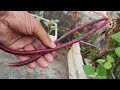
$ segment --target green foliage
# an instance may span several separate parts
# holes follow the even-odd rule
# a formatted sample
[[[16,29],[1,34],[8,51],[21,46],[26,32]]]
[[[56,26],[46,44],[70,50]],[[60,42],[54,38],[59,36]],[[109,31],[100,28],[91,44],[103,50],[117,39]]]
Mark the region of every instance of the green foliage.
[[[53,20],[52,20],[49,22],[44,21],[44,24],[47,26],[48,30],[48,34],[52,34],[50,33],[57,28],[53,23],[56,23],[61,22],[57,19]]]
[[[86,74],[87,75],[91,75],[95,73],[95,67],[88,65],[83,65],[83,68]]]
[[[98,64],[96,70],[97,75],[100,76],[106,76],[106,73],[107,75],[106,69],[105,69],[103,64]]]
[[[106,61],[103,59],[99,59],[98,58],[97,63],[102,64]]]
[[[50,20],[43,18],[44,11],[40,11],[39,14],[35,14],[36,19],[39,21],[41,21],[42,20],[44,24],[48,29],[48,34],[51,34],[52,31],[58,28],[57,27],[55,24],[56,22],[56,24],[61,21],[57,19],[53,20],[54,19]]]
[[[77,32],[73,34],[75,39],[76,38],[77,38],[81,36],[82,35],[78,32]]]
[[[115,50],[116,55],[119,57],[120,57],[120,47],[117,47]]]
[[[116,33],[111,36],[112,38],[112,43],[110,43],[110,47],[111,46],[116,48],[114,54],[112,51],[112,56],[108,55],[107,55],[106,59],[99,59],[95,62],[97,62],[96,67],[95,66],[85,65],[83,66],[84,72],[85,70],[86,75],[92,75],[96,73],[97,73],[96,78],[97,79],[106,79],[107,77],[108,71],[111,70],[112,67],[114,62],[115,62],[115,59],[114,60],[113,56],[115,57],[117,55],[119,58],[120,56],[120,32],[119,32],[117,33]],[[53,20],[45,21],[43,19],[43,22],[48,29],[48,34],[52,34],[50,33],[55,30],[57,27],[52,23],[54,23],[58,24],[56,23],[61,22],[57,19]],[[95,49],[90,49],[90,52],[89,57],[91,60],[95,60],[96,59],[98,55]],[[91,35],[84,40],[86,40],[90,43],[91,43],[96,39],[97,35],[93,34]],[[36,17],[37,20],[40,21],[41,21],[41,18],[43,18],[44,11],[40,11],[40,12]],[[74,34],[74,38],[77,38],[81,36],[81,33],[77,32],[75,33]],[[116,69],[117,72],[120,72],[120,65],[118,65]],[[119,27],[120,24],[120,20],[119,18],[116,22]],[[62,11],[66,14],[67,14],[71,15],[72,14],[67,11]],[[120,12],[118,12],[118,16],[120,17]]]
[[[107,69],[111,69],[112,68],[112,64],[109,62],[105,62],[104,64],[104,68]]]
[[[114,41],[112,41],[112,45],[115,45],[113,46],[117,49],[115,49],[115,53],[112,54],[118,56],[119,59],[120,55],[120,31],[116,33],[111,36]],[[120,66],[119,64],[116,68],[117,78],[120,78]],[[119,18],[116,22],[119,27],[120,24],[120,20]],[[120,17],[120,14],[119,15]]]
[[[114,49],[115,47],[115,52],[108,52],[108,56],[107,54],[105,61],[104,59],[98,59],[96,62],[98,63],[94,66],[96,66],[95,69],[95,73],[97,73],[96,77],[94,78],[99,79],[106,79],[109,74],[111,74],[111,70],[113,72],[112,70],[115,68],[113,66],[114,62],[118,59],[116,58],[120,58],[120,28],[119,30],[120,24],[120,19],[117,19],[116,22],[116,30],[114,30],[114,32],[118,32],[112,35],[111,34],[111,38],[112,38],[110,42],[112,43],[109,43],[110,49]],[[91,50],[90,51],[90,56],[89,54],[90,58],[90,59],[94,59],[96,55],[96,51],[93,49]],[[119,64],[116,68],[116,72],[114,72],[115,76],[117,73],[117,78],[120,78],[120,66]],[[88,38],[90,43],[91,38],[94,42],[94,38],[93,40],[92,37],[91,37]],[[118,14],[120,18],[120,11]],[[116,59],[113,58],[114,56],[115,58]],[[109,76],[114,76],[112,75],[111,75]]]
[[[108,55],[107,56],[107,60],[110,64],[111,63],[115,62],[114,58],[112,56]]]
[[[90,52],[89,57],[92,61],[93,60],[98,57],[97,50],[94,49],[90,49]]]
[[[112,68],[113,64],[115,61],[114,58],[111,56],[110,55],[107,55],[106,60],[103,59],[99,59],[97,60],[98,65],[96,67],[93,67],[93,66],[88,66],[88,65],[85,65],[83,68],[86,74],[86,75],[91,75],[91,74],[94,74],[97,73],[96,77],[95,77],[96,79],[106,79],[107,78],[107,75],[108,73],[106,72]],[[95,68],[94,70],[92,68]],[[95,71],[94,71],[95,70]]]
[[[120,65],[118,65],[116,69],[116,71],[120,72]]]
[[[110,41],[113,43],[110,43],[110,46],[114,48],[115,47],[119,47],[120,45],[118,42],[113,39]]]
[[[120,43],[120,32],[113,34],[111,37],[115,40]]]
[[[116,70],[115,74],[117,75],[116,78],[120,79],[120,65],[117,66],[115,72]]]
[[[44,11],[40,11],[39,14],[35,14],[37,20],[40,21],[41,21],[41,18],[43,18]]]
[[[39,14],[39,16],[43,17],[43,15],[45,11],[40,11]]]
[[[53,20],[51,20],[48,22],[44,21],[44,23],[47,27],[54,28],[54,24],[52,23],[58,23],[60,21],[57,19]]]

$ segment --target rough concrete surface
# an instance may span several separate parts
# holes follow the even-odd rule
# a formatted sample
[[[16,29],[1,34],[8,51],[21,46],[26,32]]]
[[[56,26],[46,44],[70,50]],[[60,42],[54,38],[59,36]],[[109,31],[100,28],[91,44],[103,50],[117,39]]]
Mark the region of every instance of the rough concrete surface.
[[[43,69],[39,67],[36,67],[36,69],[30,69],[25,66],[17,68],[10,67],[6,65],[6,63],[15,62],[19,61],[18,60],[17,58],[9,54],[5,53],[2,51],[0,51],[0,79],[66,79],[68,78],[67,71],[67,67],[65,62],[65,58],[62,58],[62,57],[59,52],[62,52],[60,51],[57,53],[59,53],[58,57],[56,53],[55,57],[55,61],[52,63],[48,65],[50,66],[46,69]],[[63,52],[63,49],[62,51]]]

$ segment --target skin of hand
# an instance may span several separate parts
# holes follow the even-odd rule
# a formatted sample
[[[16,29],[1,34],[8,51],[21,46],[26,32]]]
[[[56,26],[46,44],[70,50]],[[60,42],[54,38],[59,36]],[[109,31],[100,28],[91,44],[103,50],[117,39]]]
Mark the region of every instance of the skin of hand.
[[[57,46],[52,41],[47,33],[39,22],[32,16],[26,11],[8,11],[2,12],[1,10],[0,15],[0,43],[6,47],[7,47],[14,50],[25,51],[33,50],[38,49],[44,49],[46,47],[54,48]],[[48,63],[49,63],[53,62],[53,58],[52,53],[48,53],[50,54],[46,54],[34,62],[27,65],[29,68],[34,69],[37,64],[41,67],[44,68],[48,67]],[[23,61],[32,58],[29,56],[16,56],[19,60]]]

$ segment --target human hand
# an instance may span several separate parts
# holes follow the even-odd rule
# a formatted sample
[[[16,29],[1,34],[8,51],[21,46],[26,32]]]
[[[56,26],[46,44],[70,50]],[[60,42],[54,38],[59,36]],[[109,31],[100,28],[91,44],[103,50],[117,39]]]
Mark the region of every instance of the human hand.
[[[38,49],[44,49],[46,47],[54,48],[57,46],[51,40],[46,32],[40,23],[32,16],[27,12],[25,11],[5,11],[0,13],[0,43],[5,46],[9,48],[14,50],[25,51],[33,50]],[[53,62],[53,57],[51,53],[47,53],[49,54],[46,54],[34,62],[27,65],[30,68],[35,68],[36,64],[40,65],[39,66],[44,68],[47,67],[49,62]],[[29,59],[32,57],[26,56],[16,56],[19,60],[24,61]]]

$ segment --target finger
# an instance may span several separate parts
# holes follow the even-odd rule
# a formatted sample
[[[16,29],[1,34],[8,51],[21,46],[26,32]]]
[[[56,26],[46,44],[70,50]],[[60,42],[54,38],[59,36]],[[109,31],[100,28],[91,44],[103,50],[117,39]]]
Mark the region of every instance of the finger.
[[[49,62],[53,62],[53,57],[51,53],[48,53],[43,56],[45,60]],[[39,48],[45,49],[45,46],[43,45],[42,44]]]
[[[55,48],[56,46],[54,42],[52,41],[47,33],[40,23],[38,22],[37,26],[36,24],[36,28],[37,29],[33,30],[33,32],[38,39],[46,46],[51,48]]]
[[[38,48],[44,45],[37,39],[35,40],[34,41],[32,44],[35,49],[40,49]],[[42,48],[42,49],[46,49],[44,48],[46,47]]]
[[[41,50],[41,48],[44,49],[45,49],[45,45],[44,47],[41,42],[37,39],[32,43],[32,44],[35,49],[36,49],[40,48]],[[46,54],[44,55],[44,59],[49,62],[53,62],[53,57],[51,53]]]
[[[34,50],[36,49],[32,46],[32,44],[29,45],[23,48],[25,51]],[[36,62],[32,62],[35,64],[36,66]]]
[[[16,41],[10,46],[8,47],[14,50],[20,49],[32,43],[35,39],[35,37],[24,37],[20,39],[19,39]]]
[[[24,61],[30,59],[30,57],[26,56],[17,56],[16,54],[16,56],[20,61]],[[36,68],[35,67],[35,63],[31,63],[26,66],[32,69]],[[18,50],[21,51],[25,51],[22,49]]]
[[[43,56],[37,60],[36,61],[39,66],[43,68],[47,68],[48,67],[48,63]],[[35,49],[39,49],[40,48],[45,49],[45,48],[42,44],[37,38],[32,44]]]
[[[47,68],[48,67],[48,63],[43,57],[43,55],[40,59],[36,60],[36,61],[39,66],[43,68]]]
[[[52,54],[49,53],[44,55],[45,60],[51,63],[51,61],[52,63],[54,59],[53,58]]]
[[[45,49],[44,45],[37,39],[35,40],[34,41],[32,44],[35,49],[39,49],[37,48],[41,49]],[[55,54],[55,51],[51,53],[51,54]]]

